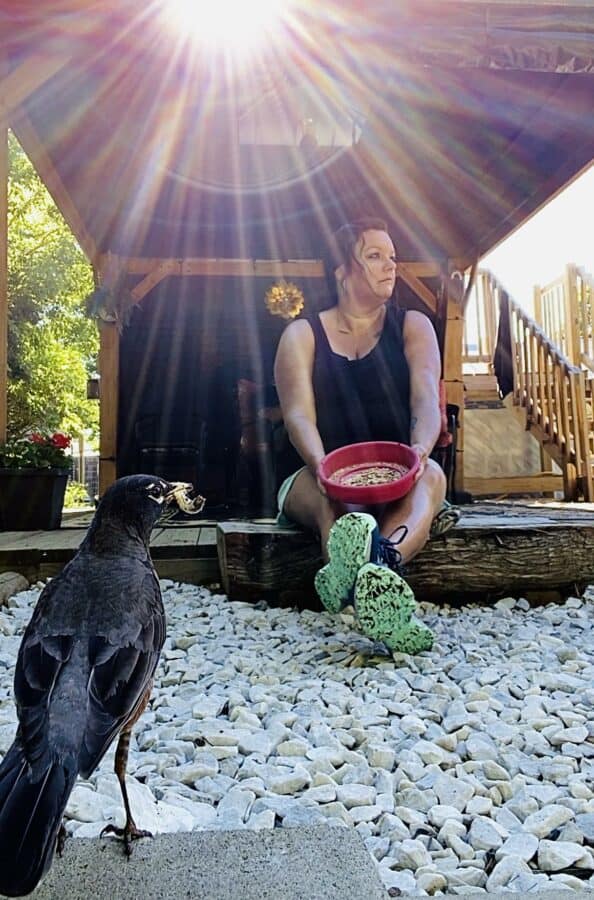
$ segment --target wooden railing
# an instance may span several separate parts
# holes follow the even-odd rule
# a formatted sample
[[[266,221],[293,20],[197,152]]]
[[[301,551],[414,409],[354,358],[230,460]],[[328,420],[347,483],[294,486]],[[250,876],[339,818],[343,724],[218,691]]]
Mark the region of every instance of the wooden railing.
[[[591,404],[586,404],[586,376],[581,366],[574,366],[537,324],[518,304],[508,298],[514,369],[513,404],[525,408],[527,428],[536,435],[546,450],[562,468],[564,479],[564,491],[566,499],[576,499],[580,493],[588,502],[594,500],[593,479],[592,473],[594,454]]]
[[[577,327],[578,343],[580,352],[579,363],[594,373],[594,277],[580,268],[576,267],[576,283]]]
[[[593,475],[594,459],[594,418],[592,393],[594,366],[594,343],[592,335],[594,300],[594,279],[577,266],[567,266],[564,276],[542,289],[535,287],[535,320],[512,299],[489,271],[479,270],[474,288],[470,294],[466,314],[466,328],[462,361],[475,372],[478,364],[487,365],[487,372],[492,373],[499,318],[508,309],[513,373],[513,406],[524,411],[527,429],[537,437],[545,451],[562,468],[565,499],[576,499],[580,496],[589,501],[594,501]]]
[[[575,264],[568,264],[562,276],[544,287],[536,286],[534,290],[534,313],[536,321],[554,345],[558,347],[573,365],[584,366],[594,373],[594,338],[593,333],[594,311],[594,277]]]

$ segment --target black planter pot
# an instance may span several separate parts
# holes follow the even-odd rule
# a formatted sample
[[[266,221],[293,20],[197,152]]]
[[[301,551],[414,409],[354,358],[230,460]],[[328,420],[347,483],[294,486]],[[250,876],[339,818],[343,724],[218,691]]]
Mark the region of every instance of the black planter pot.
[[[69,472],[64,469],[18,469],[0,468],[0,531],[52,530],[60,527],[65,491]]]

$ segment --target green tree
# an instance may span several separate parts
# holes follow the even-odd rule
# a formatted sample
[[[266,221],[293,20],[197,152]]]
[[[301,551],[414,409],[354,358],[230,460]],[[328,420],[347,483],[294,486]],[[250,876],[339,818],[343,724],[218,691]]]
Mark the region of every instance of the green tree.
[[[87,376],[96,368],[98,337],[96,325],[85,314],[84,299],[93,288],[92,269],[58,209],[14,136],[9,133],[8,311],[8,429],[10,435],[17,435],[32,429],[59,429],[76,436],[88,428],[96,432],[98,425],[98,403],[86,399]]]

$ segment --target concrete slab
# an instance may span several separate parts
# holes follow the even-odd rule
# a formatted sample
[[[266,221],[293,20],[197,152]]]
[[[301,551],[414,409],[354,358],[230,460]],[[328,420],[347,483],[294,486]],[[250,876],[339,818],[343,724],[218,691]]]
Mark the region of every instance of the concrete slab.
[[[160,835],[137,842],[130,860],[126,860],[121,844],[112,838],[67,841],[62,858],[56,858],[51,871],[31,897],[35,900],[150,900],[239,900],[347,900],[385,900],[387,895],[360,836],[352,829],[322,826],[317,827],[247,831],[213,831]]]
[[[557,890],[552,888],[548,890],[537,890],[526,892],[517,892],[501,890],[500,892],[490,892],[486,895],[492,900],[551,900],[552,897],[556,900],[593,900],[594,892],[589,890],[579,891],[569,889]],[[459,900],[477,900],[477,891],[459,894],[444,893],[441,897]],[[397,900],[419,900],[420,894],[399,894]]]

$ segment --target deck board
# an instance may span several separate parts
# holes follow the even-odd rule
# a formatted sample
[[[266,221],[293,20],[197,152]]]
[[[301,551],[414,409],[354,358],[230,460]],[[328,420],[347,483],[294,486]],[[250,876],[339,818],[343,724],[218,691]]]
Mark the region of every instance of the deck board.
[[[216,522],[211,519],[195,521],[190,520],[167,524],[154,530],[151,541],[151,553],[159,576],[201,584],[218,581],[220,577],[216,548]],[[57,574],[72,557],[84,539],[92,517],[92,512],[65,518],[62,528],[52,531],[18,532],[0,532],[0,572],[13,571],[22,572],[31,580],[42,579]]]

